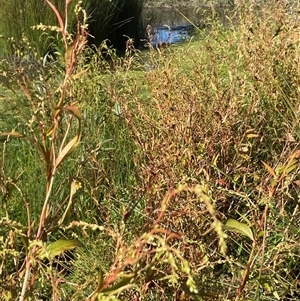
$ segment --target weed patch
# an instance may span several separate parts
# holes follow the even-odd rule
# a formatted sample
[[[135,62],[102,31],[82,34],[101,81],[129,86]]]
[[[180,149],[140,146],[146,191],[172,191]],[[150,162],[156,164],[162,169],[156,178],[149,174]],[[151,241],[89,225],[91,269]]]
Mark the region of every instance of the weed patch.
[[[225,28],[216,22],[198,38],[178,47],[167,47],[156,50],[151,48],[141,53],[128,41],[125,56],[121,59],[105,42],[98,48],[87,47],[85,43],[87,35],[85,23],[79,23],[77,39],[60,28],[66,56],[46,68],[38,59],[38,76],[28,78],[23,69],[2,64],[2,73],[10,74],[11,84],[1,88],[0,110],[7,112],[1,122],[1,167],[0,242],[1,278],[0,293],[8,300],[38,300],[45,297],[60,300],[282,300],[287,297],[297,301],[299,274],[299,150],[299,22],[287,2],[270,1],[266,3],[251,2],[238,4],[232,13],[231,26]],[[57,14],[63,25],[64,19]]]

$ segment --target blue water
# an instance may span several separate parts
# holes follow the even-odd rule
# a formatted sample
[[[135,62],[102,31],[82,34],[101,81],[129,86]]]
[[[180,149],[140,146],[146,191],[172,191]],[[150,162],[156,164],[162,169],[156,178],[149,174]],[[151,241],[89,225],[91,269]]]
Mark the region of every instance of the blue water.
[[[193,29],[193,26],[188,25],[184,26],[185,25],[170,27],[166,25],[162,26],[161,26],[154,28],[151,32],[151,38],[150,38],[152,46],[158,46],[162,44],[171,44],[183,42],[190,39],[191,37],[191,33]]]

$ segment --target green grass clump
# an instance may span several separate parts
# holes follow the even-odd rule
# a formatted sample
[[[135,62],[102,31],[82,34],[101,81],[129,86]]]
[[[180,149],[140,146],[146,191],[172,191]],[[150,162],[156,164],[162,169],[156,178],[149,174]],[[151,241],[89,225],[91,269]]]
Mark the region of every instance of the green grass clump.
[[[126,300],[137,298],[148,300],[283,300],[288,296],[296,301],[300,273],[299,258],[299,160],[300,156],[299,99],[299,24],[287,8],[287,3],[270,0],[266,3],[238,4],[232,14],[231,27],[212,22],[211,28],[185,45],[147,50],[142,53],[129,46],[123,58],[118,58],[113,50],[102,44],[99,48],[79,47],[74,65],[55,63],[46,68],[40,64],[37,77],[28,78],[21,72],[4,64],[2,69],[12,77],[8,88],[1,87],[1,109],[8,112],[1,122],[1,132],[15,131],[2,138],[1,187],[3,198],[0,209],[1,223],[0,241],[1,279],[7,284],[0,287],[0,292],[9,300],[20,298],[20,287],[26,288],[26,296],[36,301],[42,296],[56,300]],[[59,155],[63,148],[52,142],[66,144],[65,137],[80,137],[80,142],[52,175],[34,141],[14,138],[16,131],[37,138],[45,137],[45,147]],[[44,235],[36,234],[45,198],[50,190]],[[24,276],[29,271],[36,276],[34,287]],[[53,119],[59,125],[54,136]],[[28,265],[28,257],[36,263]],[[45,135],[39,136],[40,127]]]

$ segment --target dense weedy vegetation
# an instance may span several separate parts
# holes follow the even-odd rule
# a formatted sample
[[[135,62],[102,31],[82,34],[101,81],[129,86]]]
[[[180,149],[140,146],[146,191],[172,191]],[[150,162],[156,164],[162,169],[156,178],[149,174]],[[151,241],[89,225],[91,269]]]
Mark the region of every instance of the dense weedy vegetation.
[[[61,49],[62,45],[60,40],[57,36],[57,32],[54,26],[58,25],[57,19],[46,1],[36,0],[23,0],[25,1],[14,0],[8,1],[4,0],[0,0],[0,4],[1,8],[0,13],[0,57],[4,55],[11,57],[16,56],[25,49],[24,38],[30,42],[30,47],[33,47],[38,57],[42,57],[47,54],[53,54]],[[88,16],[89,30],[88,43],[99,46],[103,40],[108,39],[117,48],[123,50],[125,43],[125,35],[129,36],[138,42],[140,34],[138,30],[141,20],[141,12],[143,5],[143,0],[81,0],[81,5],[85,10]],[[76,32],[76,18],[82,19],[84,16],[76,16],[74,12],[74,7],[78,1],[69,1],[68,10],[67,30],[72,33]],[[61,13],[65,13],[65,1],[57,0],[53,0],[52,3]],[[39,27],[39,30],[32,30],[33,27],[41,24],[53,25],[47,29],[47,34],[43,33],[43,28]]]
[[[213,13],[206,21],[211,23],[209,30],[199,31],[197,38],[182,46],[147,50],[140,54],[128,40],[125,56],[120,58],[104,42],[98,47],[88,47],[88,20],[79,1],[65,1],[77,25],[72,33],[65,29],[66,14],[59,14],[54,2],[47,1],[58,21],[59,27],[40,27],[59,41],[61,55],[53,61],[50,55],[45,61],[27,36],[19,37],[23,49],[14,48],[20,60],[14,65],[4,58],[1,62],[1,74],[0,113],[1,151],[0,186],[1,192],[0,215],[0,300],[259,300],[298,300],[300,269],[299,253],[300,137],[300,67],[299,22],[296,8],[286,1],[269,0],[265,3],[238,4],[232,15],[232,26],[224,28]],[[26,64],[29,55],[36,57],[34,66]]]

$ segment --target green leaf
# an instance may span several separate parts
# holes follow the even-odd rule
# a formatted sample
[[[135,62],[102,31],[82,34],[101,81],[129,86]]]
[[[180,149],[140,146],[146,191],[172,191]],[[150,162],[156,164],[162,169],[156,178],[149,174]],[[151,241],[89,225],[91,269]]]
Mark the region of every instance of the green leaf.
[[[287,175],[293,171],[294,169],[298,167],[299,163],[299,161],[297,159],[293,158],[287,165],[285,171],[286,175]]]
[[[83,247],[83,244],[79,241],[74,239],[72,240],[64,239],[60,239],[54,242],[53,242],[46,246],[46,250],[41,252],[40,257],[43,258],[47,257],[50,259],[51,259],[60,254],[66,251],[71,250],[77,247]]]
[[[263,231],[259,231],[257,234],[257,238],[263,237],[265,232]]]
[[[239,221],[231,219],[230,219],[226,222],[225,227],[225,229],[232,232],[239,233],[249,238],[253,241],[254,239],[253,233],[251,229],[247,224],[239,222]]]

